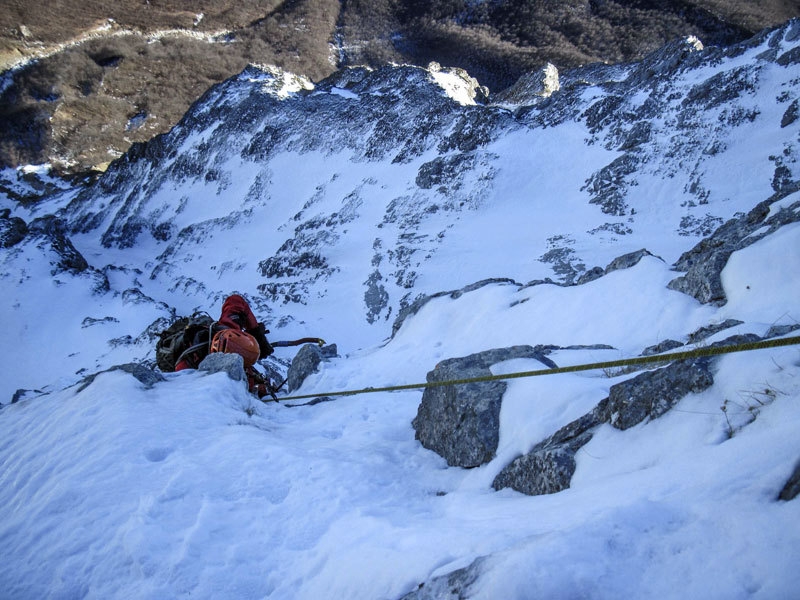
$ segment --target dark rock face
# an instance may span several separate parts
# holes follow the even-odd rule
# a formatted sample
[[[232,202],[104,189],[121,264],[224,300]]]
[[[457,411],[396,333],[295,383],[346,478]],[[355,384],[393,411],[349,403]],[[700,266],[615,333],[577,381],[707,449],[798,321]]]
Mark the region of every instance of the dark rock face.
[[[328,345],[321,348],[313,344],[305,344],[298,352],[292,361],[287,374],[287,388],[289,392],[299,389],[305,379],[311,374],[317,371],[321,363],[329,360],[337,356],[337,348],[335,344]]]
[[[198,370],[209,373],[225,372],[233,381],[246,381],[247,379],[244,368],[244,362],[242,356],[238,354],[215,352],[207,355],[198,366]]]
[[[10,212],[7,208],[5,211],[0,212],[0,248],[10,248],[23,240],[28,231],[28,227],[24,220],[18,217],[10,217]]]
[[[664,368],[643,373],[630,380],[612,386],[609,393],[608,401],[598,415],[602,421],[610,424],[619,430],[625,430],[647,420],[655,419],[666,413],[681,399],[690,393],[697,393],[713,385],[713,378],[705,361],[678,361]]]
[[[488,462],[494,457],[499,439],[499,419],[502,397],[507,387],[507,383],[500,381],[487,381],[453,385],[448,385],[426,388],[416,417],[412,422],[418,440],[427,448],[433,450],[445,458],[449,465],[469,468],[479,466]],[[426,376],[429,383],[490,376],[490,368],[493,364],[516,358],[534,358],[551,369],[556,365],[547,358],[542,350],[529,346],[516,346],[508,348],[485,351],[465,357],[442,361]]]
[[[482,557],[472,562],[469,566],[432,579],[421,584],[418,589],[401,597],[400,600],[466,600],[472,597],[472,587],[479,578],[483,572],[486,558]]]
[[[794,500],[800,493],[800,464],[799,462],[793,473],[782,490],[779,495],[779,499],[786,501]]]
[[[611,387],[609,397],[600,402],[594,410],[564,427],[548,438],[539,443],[528,453],[516,459],[502,470],[494,480],[493,487],[498,490],[508,487],[529,495],[556,493],[568,488],[576,467],[575,455],[580,448],[590,441],[596,428],[603,423],[607,423],[618,429],[624,430],[650,419],[655,419],[666,413],[681,399],[690,393],[699,392],[713,385],[713,378],[709,370],[707,360],[686,360],[673,363],[666,367],[643,373]]]
[[[721,273],[732,253],[752,244],[786,224],[800,221],[800,199],[770,216],[770,206],[780,200],[800,189],[800,182],[796,182],[784,190],[775,194],[769,199],[759,204],[746,215],[730,220],[721,226],[709,237],[701,241],[693,248],[681,256],[674,266],[676,270],[686,272],[686,274],[673,280],[668,284],[669,288],[692,296],[702,303],[724,305],[727,301],[721,281]]]

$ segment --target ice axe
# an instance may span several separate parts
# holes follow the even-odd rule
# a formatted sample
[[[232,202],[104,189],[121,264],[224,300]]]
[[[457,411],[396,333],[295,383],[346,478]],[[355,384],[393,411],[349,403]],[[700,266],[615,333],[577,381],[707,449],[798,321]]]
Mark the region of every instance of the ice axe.
[[[321,347],[325,345],[325,341],[321,338],[308,337],[304,338],[301,338],[297,340],[286,341],[282,341],[270,342],[271,347],[286,347],[297,346],[309,343],[316,344]]]

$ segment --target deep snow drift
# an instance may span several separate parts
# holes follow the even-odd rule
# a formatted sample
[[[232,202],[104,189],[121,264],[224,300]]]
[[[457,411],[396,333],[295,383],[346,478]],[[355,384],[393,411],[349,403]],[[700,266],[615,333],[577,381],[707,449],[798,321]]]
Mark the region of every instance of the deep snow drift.
[[[412,426],[421,391],[360,395],[311,405],[263,404],[223,374],[178,373],[150,385],[121,370],[97,373],[117,364],[152,360],[153,331],[168,318],[200,307],[214,313],[227,292],[242,291],[270,324],[273,339],[320,335],[341,348],[298,392],[314,394],[419,381],[442,359],[515,344],[573,346],[549,355],[559,366],[628,357],[666,339],[685,341],[700,328],[734,319],[741,322],[699,343],[800,323],[800,222],[791,222],[731,255],[720,275],[727,302],[708,305],[666,286],[679,275],[670,265],[719,225],[772,196],[771,211],[800,212],[796,162],[800,121],[787,118],[800,99],[796,56],[796,22],[729,53],[676,50],[685,62],[670,78],[643,78],[635,65],[604,71],[617,79],[569,85],[517,113],[470,104],[463,79],[401,67],[374,76],[349,74],[316,87],[270,71],[251,71],[211,92],[172,134],[124,160],[93,188],[57,194],[32,207],[6,196],[1,206],[30,226],[27,237],[3,250],[2,318],[12,345],[0,365],[0,587],[9,598],[399,598],[416,590],[424,597],[513,598],[792,598],[800,587],[800,502],[776,499],[800,458],[800,349],[794,346],[715,358],[713,387],[683,399],[670,413],[622,432],[604,424],[582,451],[568,491],[535,497],[490,487],[499,470],[542,439],[593,408],[626,373],[593,371],[510,381],[503,400],[497,457],[479,469],[455,469],[415,440]],[[431,128],[395,138],[377,135],[372,104],[387,98],[429,102]],[[651,252],[635,265],[574,286],[589,269],[644,246]],[[516,360],[494,366],[496,373],[540,368],[534,361]],[[392,321],[420,295],[436,295],[407,313],[392,336]],[[34,218],[57,212],[63,225],[34,226]],[[278,348],[273,367],[283,368],[294,352]],[[498,278],[462,292],[445,294],[488,278]],[[405,128],[402,111],[392,123]]]

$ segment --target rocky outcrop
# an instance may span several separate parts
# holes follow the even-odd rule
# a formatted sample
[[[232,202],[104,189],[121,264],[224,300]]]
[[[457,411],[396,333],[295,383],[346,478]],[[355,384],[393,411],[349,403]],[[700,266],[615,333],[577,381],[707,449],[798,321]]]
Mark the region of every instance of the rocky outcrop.
[[[598,412],[598,416],[602,422],[608,423],[618,429],[625,430],[647,420],[653,420],[668,412],[677,402],[690,393],[697,393],[713,385],[713,378],[708,368],[708,362],[704,360],[687,360],[673,363],[666,367],[652,371],[645,372],[631,379],[612,386],[607,400]]]
[[[479,557],[468,566],[434,578],[419,585],[417,589],[401,597],[400,600],[467,600],[473,597],[472,588],[485,569],[486,557]]]
[[[0,212],[0,248],[10,248],[23,240],[28,231],[28,227],[24,220],[18,217],[11,217],[9,208]]]
[[[234,381],[247,382],[247,377],[245,373],[243,357],[239,354],[231,353],[214,352],[207,355],[198,366],[198,371],[205,372],[210,374],[214,373],[223,372],[227,374],[229,378]]]
[[[418,440],[426,447],[443,456],[451,466],[474,467],[487,463],[494,457],[499,439],[499,419],[502,397],[508,385],[502,381],[482,381],[455,385],[445,385],[426,388],[416,416],[412,422]],[[427,376],[427,383],[434,383],[491,376],[491,366],[502,361],[518,358],[536,359],[548,368],[555,368],[555,364],[545,356],[546,351],[530,346],[515,346],[508,348],[489,350],[464,357],[442,361]]]
[[[576,283],[578,285],[587,283],[617,270],[631,268],[637,264],[646,256],[654,256],[647,249],[641,249],[640,250],[622,255],[618,257],[608,264],[605,269],[598,267],[588,270],[579,277]]]
[[[603,423],[607,423],[618,429],[625,430],[647,420],[656,419],[664,414],[686,395],[704,390],[713,384],[713,378],[708,368],[708,360],[684,360],[656,370],[645,372],[611,387],[607,398],[600,402],[591,412],[563,427],[554,434],[536,445],[530,452],[514,460],[499,473],[493,482],[493,487],[498,490],[509,487],[528,495],[552,494],[568,488],[576,467],[575,456],[578,450],[591,440],[596,428]]]
[[[30,235],[41,238],[48,242],[57,258],[53,273],[65,271],[76,275],[89,269],[89,264],[83,256],[74,246],[68,236],[64,222],[52,216],[47,216],[33,221],[29,226]]]
[[[321,363],[326,362],[337,356],[337,349],[336,344],[327,345],[322,347],[314,344],[305,344],[298,352],[292,361],[287,374],[287,390],[291,392],[300,388],[300,387],[307,377],[318,370]]]
[[[77,393],[83,390],[93,383],[98,376],[104,373],[122,371],[131,375],[147,388],[151,388],[156,384],[165,380],[164,376],[160,373],[142,364],[134,363],[125,363],[127,364],[117,365],[103,371],[88,376],[81,380],[77,386]]]
[[[550,437],[537,444],[532,450],[516,459],[504,468],[495,478],[492,485],[495,490],[510,488],[528,495],[538,495],[556,493],[568,488],[576,466],[575,455],[580,448],[590,441],[596,428],[603,422],[600,414],[607,401],[603,401],[595,410],[563,427]]]
[[[786,501],[794,500],[800,493],[800,463],[797,464],[792,474],[779,494],[779,499]]]
[[[338,68],[351,65],[427,64],[431,59],[467,70],[497,92],[551,60],[562,66],[635,60],[677,36],[694,33],[712,45],[726,45],[745,39],[763,27],[774,26],[795,15],[781,0],[767,0],[747,9],[746,17],[718,2],[713,14],[694,1],[648,7],[645,11],[616,2],[610,11],[599,2],[585,9],[526,2],[481,3],[471,2],[425,3],[408,0],[364,4],[324,0],[272,3],[239,3],[223,0],[190,9],[175,0],[145,4],[124,0],[109,5],[66,0],[53,12],[35,4],[0,14],[0,63],[7,76],[0,97],[0,165],[52,162],[65,171],[101,170],[134,144],[169,130],[208,87],[234,75],[251,62],[270,63],[319,81]]]
[[[406,318],[437,293],[421,297],[415,283],[451,237],[472,226],[480,211],[491,211],[496,185],[517,167],[501,140],[517,133],[534,147],[537,129],[566,124],[587,137],[574,147],[603,146],[597,156],[610,156],[608,164],[593,163],[570,182],[544,175],[575,200],[598,204],[586,231],[567,235],[554,230],[552,236],[538,246],[531,283],[570,285],[585,283],[641,259],[648,251],[658,255],[661,247],[629,253],[621,263],[595,266],[584,256],[590,247],[618,244],[633,248],[624,236],[640,236],[638,181],[652,177],[665,182],[664,202],[686,204],[685,221],[666,224],[694,238],[709,234],[734,212],[731,202],[711,197],[703,185],[704,161],[723,150],[734,126],[696,107],[709,103],[732,114],[747,110],[754,88],[760,97],[769,81],[759,73],[776,68],[771,57],[732,61],[745,47],[701,50],[698,41],[682,40],[653,53],[638,65],[597,65],[560,73],[558,92],[543,71],[535,102],[512,112],[483,102],[473,80],[458,70],[407,66],[345,68],[316,83],[277,68],[252,65],[204,95],[169,133],[134,147],[60,213],[70,234],[99,232],[104,247],[127,249],[153,237],[159,255],[148,258],[146,277],[172,290],[200,296],[197,305],[225,292],[207,280],[202,283],[182,266],[213,261],[203,253],[204,241],[256,219],[263,219],[270,241],[264,254],[213,266],[218,269],[253,269],[254,308],[286,312],[280,305],[310,306],[344,279],[352,266],[338,263],[339,248],[350,243],[353,231],[371,229],[375,233],[359,271],[364,274],[356,294],[359,318],[378,327],[394,322],[393,334]],[[281,157],[298,156],[299,163],[337,156],[326,176],[313,175],[313,186],[286,179]],[[775,154],[776,186],[786,195],[794,178],[794,146],[787,143],[787,154]],[[792,135],[791,106],[794,99],[785,73],[780,73],[782,113],[788,111],[787,125],[776,133],[788,139]],[[790,49],[788,26],[760,38],[761,45]],[[287,192],[300,201],[273,226],[275,202]],[[714,79],[705,66],[717,60],[725,80]],[[694,165],[686,186],[675,174],[685,172],[685,165]],[[217,197],[226,198],[226,210],[214,210]],[[728,96],[711,96],[719,85],[729,90]],[[488,281],[509,281],[502,272]],[[384,179],[385,166],[393,171],[392,180]],[[543,160],[543,170],[557,168]],[[697,80],[686,74],[697,68]],[[207,217],[192,222],[193,213]]]
[[[731,254],[754,243],[775,231],[782,226],[794,222],[800,221],[800,197],[775,211],[771,211],[771,206],[777,202],[794,194],[800,189],[800,181],[787,186],[767,200],[760,203],[747,214],[730,220],[721,226],[709,237],[704,239],[693,248],[683,254],[675,264],[674,269],[687,273],[673,280],[668,284],[669,288],[692,296],[702,303],[718,305],[724,305],[727,301],[721,281],[721,274]]]
[[[528,106],[533,106],[543,99],[549,97],[560,89],[559,73],[555,65],[548,63],[540,70],[522,75],[515,84],[495,95],[491,99],[493,105],[512,110]]]

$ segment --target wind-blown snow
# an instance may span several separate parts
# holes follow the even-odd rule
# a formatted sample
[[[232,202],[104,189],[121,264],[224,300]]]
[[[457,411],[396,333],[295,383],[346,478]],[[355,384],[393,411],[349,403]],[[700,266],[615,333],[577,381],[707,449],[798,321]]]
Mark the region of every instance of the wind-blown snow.
[[[579,454],[569,490],[534,498],[490,486],[507,463],[597,405],[626,374],[594,371],[510,380],[503,401],[496,459],[476,469],[454,468],[416,441],[413,426],[422,391],[364,394],[309,405],[262,403],[224,374],[174,373],[149,388],[126,372],[108,367],[153,356],[146,330],[155,320],[201,307],[216,315],[224,291],[241,290],[257,300],[255,268],[315,217],[339,219],[327,229],[326,258],[337,270],[325,283],[311,283],[302,303],[263,307],[276,339],[318,334],[339,346],[339,355],[307,378],[298,393],[313,394],[418,382],[442,359],[518,344],[561,346],[548,357],[561,366],[629,357],[667,339],[685,341],[700,328],[735,318],[743,322],[700,342],[704,344],[800,322],[800,223],[791,223],[731,255],[721,276],[728,303],[708,306],[666,286],[677,274],[671,264],[704,235],[679,228],[683,219],[707,213],[715,224],[748,210],[773,193],[774,155],[797,142],[798,122],[775,133],[787,104],[768,86],[751,100],[761,116],[721,135],[726,149],[673,173],[645,163],[625,197],[634,212],[619,218],[601,214],[582,189],[587,177],[621,154],[592,141],[585,123],[569,120],[554,127],[512,129],[485,145],[476,160],[486,168],[465,176],[467,212],[412,211],[413,177],[434,151],[404,163],[387,160],[353,162],[349,149],[278,152],[261,172],[234,153],[215,158],[219,173],[231,175],[225,183],[188,178],[131,195],[146,215],[169,215],[175,230],[192,233],[160,240],[144,233],[132,248],[105,247],[99,238],[115,215],[103,214],[105,226],[69,236],[78,249],[109,281],[108,293],[93,291],[99,275],[53,272],[52,248],[38,237],[2,250],[0,319],[12,344],[0,364],[0,596],[14,600],[49,598],[397,599],[432,579],[472,565],[477,578],[464,593],[470,598],[651,598],[790,599],[800,590],[800,500],[776,500],[800,458],[800,348],[796,346],[727,355],[713,362],[714,386],[683,399],[669,413],[623,432],[603,424]],[[404,289],[383,270],[392,308],[401,294],[451,291],[490,277],[509,279],[430,299],[389,338],[394,311],[367,325],[363,310],[364,282],[404,234],[420,235],[414,285]],[[525,284],[554,274],[540,258],[558,238],[591,268],[644,246],[653,253],[634,265],[580,285]],[[1,206],[27,219],[56,211],[75,197],[67,193],[29,209],[3,197]],[[384,218],[391,202],[421,217],[417,230]],[[654,117],[653,148],[673,148],[666,114]],[[305,86],[281,78],[278,86],[254,80],[264,93],[292,95]],[[492,366],[496,374],[542,368],[539,362],[519,359]],[[214,141],[212,131],[199,131],[183,140],[181,155]],[[709,189],[707,202],[690,206],[692,179]],[[362,97],[343,87],[331,89],[336,101],[357,105]],[[755,48],[729,63],[705,66],[710,72],[754,60]],[[593,229],[608,221],[631,227],[629,235]],[[276,357],[287,363],[296,350],[278,347]],[[797,192],[771,207],[788,211]],[[424,201],[449,199],[434,189]],[[702,82],[709,74],[685,74]]]

